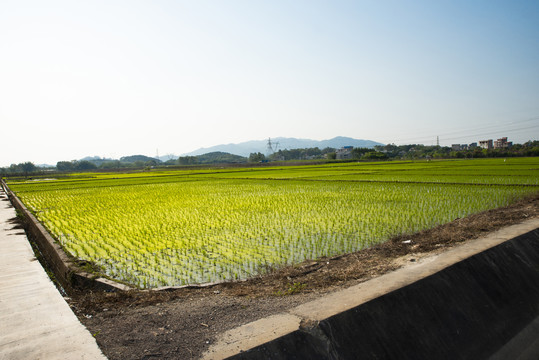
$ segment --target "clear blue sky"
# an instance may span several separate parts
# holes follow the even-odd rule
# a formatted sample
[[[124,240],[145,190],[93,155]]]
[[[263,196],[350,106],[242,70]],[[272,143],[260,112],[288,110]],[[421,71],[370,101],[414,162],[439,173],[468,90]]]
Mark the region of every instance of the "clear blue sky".
[[[412,143],[435,144],[438,135],[442,146],[506,136],[519,143],[539,139],[539,1],[434,1],[314,1],[248,0],[56,1],[1,0],[0,5],[0,120],[1,130],[0,166],[26,161],[53,164],[90,155],[113,157],[135,154],[179,154],[214,145],[283,136],[322,140],[339,135],[398,144]]]

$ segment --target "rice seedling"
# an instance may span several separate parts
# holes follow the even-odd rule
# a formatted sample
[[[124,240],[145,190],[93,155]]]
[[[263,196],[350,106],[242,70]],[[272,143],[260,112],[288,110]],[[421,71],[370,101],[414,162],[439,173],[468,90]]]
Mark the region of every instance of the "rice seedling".
[[[505,161],[483,160],[382,163],[351,163],[295,167],[192,171],[168,171],[140,174],[95,174],[53,181],[9,183],[11,187],[65,249],[76,258],[91,261],[100,266],[107,276],[144,288],[240,279],[255,275],[269,268],[360,250],[399,234],[419,231],[485,210],[502,206],[539,190],[539,159],[511,159]]]

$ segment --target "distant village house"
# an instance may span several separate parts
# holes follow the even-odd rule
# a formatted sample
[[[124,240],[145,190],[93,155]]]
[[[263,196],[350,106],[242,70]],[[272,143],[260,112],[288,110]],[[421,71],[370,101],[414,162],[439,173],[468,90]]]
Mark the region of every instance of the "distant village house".
[[[494,149],[510,148],[512,146],[512,142],[508,142],[507,139],[507,137],[502,137],[494,142]]]
[[[352,158],[352,154],[353,146],[345,146],[341,148],[336,150],[336,159],[342,160],[346,159],[350,159]]]
[[[493,140],[491,139],[487,140],[485,140],[479,141],[479,147],[483,148],[488,150],[493,148]]]
[[[490,150],[491,149],[502,149],[509,148],[512,146],[512,142],[508,142],[507,139],[509,138],[505,137],[500,138],[495,141],[491,139],[487,140],[479,141],[479,145],[481,148]]]
[[[452,144],[452,151],[459,151],[472,150],[477,147],[477,143],[473,142],[475,143],[465,144]]]

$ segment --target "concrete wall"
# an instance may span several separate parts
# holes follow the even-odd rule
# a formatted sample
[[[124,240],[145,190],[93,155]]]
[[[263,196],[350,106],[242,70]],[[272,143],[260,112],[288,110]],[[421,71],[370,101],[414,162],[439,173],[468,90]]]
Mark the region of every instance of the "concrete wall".
[[[52,237],[44,227],[9,188],[2,180],[2,186],[8,195],[12,204],[22,215],[22,221],[28,236],[34,242],[47,265],[48,270],[52,271],[56,279],[63,288],[68,292],[75,288],[89,288],[110,291],[125,290],[129,289],[129,287],[104,278],[97,277],[80,269],[66,254],[58,243]]]
[[[351,309],[315,323],[305,323],[297,330],[254,348],[230,357],[230,359],[442,359],[530,358],[539,358],[539,230],[534,230],[456,263],[434,274]]]

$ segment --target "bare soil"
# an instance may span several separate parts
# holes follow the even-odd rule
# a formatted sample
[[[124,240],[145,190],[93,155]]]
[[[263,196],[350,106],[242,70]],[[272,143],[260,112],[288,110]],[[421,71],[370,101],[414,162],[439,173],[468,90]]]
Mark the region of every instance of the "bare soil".
[[[401,267],[404,263],[445,250],[465,241],[476,238],[498,229],[539,215],[539,195],[504,208],[491,210],[411,235],[398,236],[382,244],[352,254],[306,262],[274,271],[267,275],[240,282],[225,283],[206,288],[188,288],[165,291],[135,291],[111,293],[86,291],[73,294],[67,301],[81,321],[95,337],[104,354],[110,359],[198,359],[221,332],[264,317],[275,314],[316,298],[323,294],[357,284]]]

